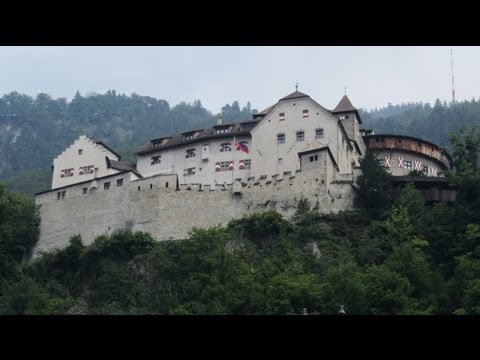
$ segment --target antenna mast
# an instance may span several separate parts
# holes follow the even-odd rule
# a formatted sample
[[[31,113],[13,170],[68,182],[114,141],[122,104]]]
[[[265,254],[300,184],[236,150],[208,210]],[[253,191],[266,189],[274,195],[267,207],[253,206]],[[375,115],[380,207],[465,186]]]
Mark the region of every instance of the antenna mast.
[[[454,69],[453,64],[454,66],[453,57],[453,49],[451,49],[451,68],[452,86],[452,103],[455,103],[455,97],[454,80]]]

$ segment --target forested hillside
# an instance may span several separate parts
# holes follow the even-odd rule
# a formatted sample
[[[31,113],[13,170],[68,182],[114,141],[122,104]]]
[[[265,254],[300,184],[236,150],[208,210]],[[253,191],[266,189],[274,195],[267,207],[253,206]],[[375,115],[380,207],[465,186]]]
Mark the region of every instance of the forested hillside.
[[[398,134],[408,135],[421,138],[435,143],[450,150],[450,145],[448,139],[449,134],[458,130],[461,126],[470,125],[480,125],[480,103],[474,99],[470,101],[466,101],[448,104],[437,99],[433,107],[429,104],[417,103],[411,103],[394,106],[390,104],[386,107],[369,111],[363,110],[359,110],[366,129],[374,129],[375,133]]]
[[[51,161],[80,135],[85,134],[91,138],[103,140],[122,154],[125,160],[134,161],[133,153],[137,151],[150,139],[195,128],[200,128],[213,125],[215,121],[215,115],[204,108],[198,99],[192,104],[183,102],[172,107],[165,101],[146,96],[118,94],[113,90],[102,95],[96,94],[86,97],[77,92],[71,102],[62,99],[52,99],[48,94],[40,94],[34,98],[14,92],[0,97],[0,179],[6,180],[10,188],[32,194],[32,189],[39,191],[48,189]],[[255,109],[251,109],[250,103],[241,109],[239,104],[236,100],[230,105],[226,105],[221,109],[224,123],[243,120],[250,120]]]

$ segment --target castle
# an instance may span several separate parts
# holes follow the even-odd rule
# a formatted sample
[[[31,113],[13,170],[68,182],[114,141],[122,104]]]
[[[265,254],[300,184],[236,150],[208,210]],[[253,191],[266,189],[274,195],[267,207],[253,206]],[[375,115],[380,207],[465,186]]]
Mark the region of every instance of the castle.
[[[380,163],[399,179],[407,177],[413,169],[422,173],[429,179],[441,180],[442,171],[451,169],[452,161],[450,155],[436,145],[417,138],[391,135],[373,135],[371,131],[361,129],[362,122],[359,113],[345,94],[334,110],[328,110],[303,93],[297,91],[280,99],[277,103],[254,115],[251,121],[223,125],[220,118],[215,126],[151,140],[138,152],[136,166],[121,162],[121,156],[104,143],[81,136],[54,160],[53,167],[52,189],[35,195],[41,216],[40,239],[33,253],[65,246],[72,235],[80,234],[85,243],[90,243],[98,236],[119,229],[150,232],[157,240],[186,238],[191,228],[224,225],[231,219],[272,208],[289,217],[294,213],[299,199],[306,198],[319,212],[330,212],[353,208],[353,185],[360,172],[359,161],[367,151],[374,151]]]

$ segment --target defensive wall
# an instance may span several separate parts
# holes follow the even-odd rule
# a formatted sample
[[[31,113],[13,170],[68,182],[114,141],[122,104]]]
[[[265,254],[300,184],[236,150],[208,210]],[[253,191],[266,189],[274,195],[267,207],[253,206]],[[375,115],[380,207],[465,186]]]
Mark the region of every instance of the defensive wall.
[[[319,212],[326,213],[353,208],[353,174],[340,175],[327,159],[327,152],[321,152],[317,166],[267,177],[251,178],[244,182],[237,181],[229,185],[177,185],[177,174],[164,174],[137,180],[124,182],[121,187],[112,186],[105,191],[103,182],[115,180],[112,176],[96,179],[95,186],[85,193],[85,183],[68,186],[64,199],[58,199],[56,189],[36,195],[36,202],[39,206],[41,219],[40,232],[40,239],[34,250],[34,255],[42,251],[65,247],[73,235],[80,234],[84,243],[89,245],[97,237],[103,234],[109,234],[118,229],[149,232],[156,240],[181,239],[187,238],[193,227],[206,228],[217,225],[226,225],[230,220],[274,208],[288,219],[294,214],[299,200],[305,197]]]

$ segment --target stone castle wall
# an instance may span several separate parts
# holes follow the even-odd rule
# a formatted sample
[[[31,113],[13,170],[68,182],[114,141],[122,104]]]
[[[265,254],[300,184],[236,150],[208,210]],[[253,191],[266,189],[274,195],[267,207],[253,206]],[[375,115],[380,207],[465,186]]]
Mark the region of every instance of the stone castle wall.
[[[176,189],[177,178],[175,174],[161,175],[129,182],[125,181],[123,186],[104,190],[103,182],[110,179],[98,179],[97,190],[90,190],[87,194],[83,194],[84,184],[74,185],[68,188],[65,199],[57,201],[57,195],[55,190],[36,196],[36,201],[39,206],[41,218],[40,239],[34,251],[34,255],[42,251],[66,246],[73,235],[80,234],[85,244],[91,244],[96,237],[120,229],[149,232],[156,240],[179,239],[187,238],[190,230],[194,227],[206,228],[217,225],[225,225],[232,219],[274,208],[288,219],[294,214],[298,201],[302,198],[307,198],[321,213],[333,212],[353,207],[352,175],[338,175],[334,169],[323,162],[319,162],[319,166],[308,170],[284,173],[269,179],[250,179],[244,183],[236,182],[232,185],[216,185],[215,187],[195,185],[191,186],[181,185]]]

